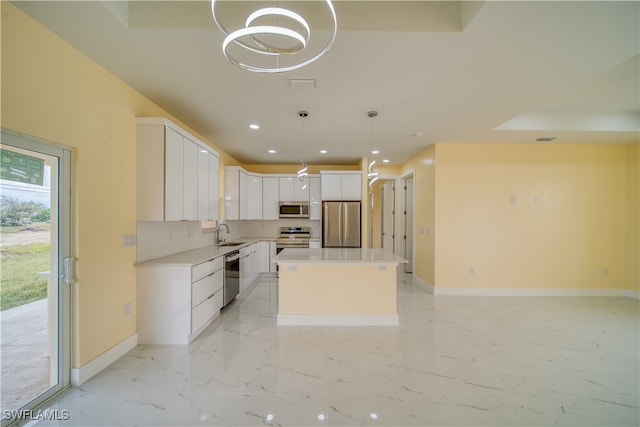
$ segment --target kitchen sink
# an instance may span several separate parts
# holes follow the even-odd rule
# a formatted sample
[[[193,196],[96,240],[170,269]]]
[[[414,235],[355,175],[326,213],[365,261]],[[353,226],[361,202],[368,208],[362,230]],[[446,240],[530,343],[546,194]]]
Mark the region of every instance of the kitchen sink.
[[[232,247],[244,244],[241,242],[226,242],[217,246],[222,247]]]

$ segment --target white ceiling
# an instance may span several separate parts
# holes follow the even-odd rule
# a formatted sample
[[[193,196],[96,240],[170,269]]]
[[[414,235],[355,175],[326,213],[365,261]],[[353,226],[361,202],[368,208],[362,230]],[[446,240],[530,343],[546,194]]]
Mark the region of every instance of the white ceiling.
[[[369,155],[372,144],[382,151],[378,158],[389,158],[392,164],[400,164],[430,144],[464,142],[534,142],[538,136],[556,136],[554,143],[622,143],[639,141],[640,126],[640,1],[505,2],[355,1],[334,1],[339,29],[333,48],[318,61],[298,71],[282,74],[256,74],[237,68],[225,61],[220,49],[223,37],[211,18],[210,1],[102,2],[15,1],[16,5],[110,71],[243,163],[267,163],[352,164]],[[286,2],[287,7],[298,10],[311,22],[313,36],[321,40],[329,25],[324,1]],[[245,8],[248,2],[220,3],[220,10],[233,26],[232,8]],[[290,79],[316,79],[316,88],[290,88]],[[304,124],[297,111],[310,111]],[[367,115],[368,110],[380,111],[373,121]],[[262,128],[253,132],[247,126],[257,122]],[[276,0],[258,2],[273,6]]]

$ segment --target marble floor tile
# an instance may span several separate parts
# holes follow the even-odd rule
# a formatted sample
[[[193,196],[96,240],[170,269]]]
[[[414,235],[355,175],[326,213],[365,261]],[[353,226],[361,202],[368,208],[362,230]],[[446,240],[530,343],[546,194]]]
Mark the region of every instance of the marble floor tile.
[[[30,422],[38,426],[475,426],[640,426],[640,343],[639,302],[626,298],[458,297],[434,296],[405,276],[398,287],[399,327],[276,327],[277,301],[277,279],[263,278],[249,293],[223,310],[222,315],[189,346],[139,346],[80,387],[68,388],[47,405],[48,409],[69,411],[70,420]]]

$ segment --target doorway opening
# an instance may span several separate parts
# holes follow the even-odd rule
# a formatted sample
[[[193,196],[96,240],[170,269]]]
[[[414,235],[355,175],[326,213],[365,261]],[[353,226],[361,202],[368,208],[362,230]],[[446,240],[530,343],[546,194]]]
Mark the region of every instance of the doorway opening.
[[[70,150],[2,129],[0,152],[0,216],[1,306],[0,317],[1,403],[3,426],[36,406],[69,384],[70,362],[70,282],[71,273],[63,268],[69,266],[71,234],[70,229],[70,182],[71,154]]]
[[[414,250],[414,201],[415,197],[414,190],[414,175],[411,173],[400,178],[399,186],[401,191],[397,192],[398,200],[397,206],[400,212],[398,228],[400,232],[397,245],[399,254],[409,261],[404,265],[405,273],[413,273],[413,268],[414,262],[413,258]]]

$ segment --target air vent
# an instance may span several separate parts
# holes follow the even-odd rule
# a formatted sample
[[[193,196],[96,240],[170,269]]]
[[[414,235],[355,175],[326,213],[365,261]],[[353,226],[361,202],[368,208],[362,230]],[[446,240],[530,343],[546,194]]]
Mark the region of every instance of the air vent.
[[[289,79],[289,84],[290,88],[294,89],[307,88],[315,88],[316,84],[316,83],[315,79]]]
[[[547,142],[555,140],[558,137],[552,136],[548,136],[546,137],[540,137],[536,139],[536,141],[541,142]]]

